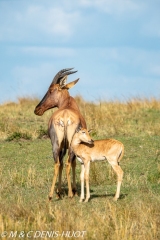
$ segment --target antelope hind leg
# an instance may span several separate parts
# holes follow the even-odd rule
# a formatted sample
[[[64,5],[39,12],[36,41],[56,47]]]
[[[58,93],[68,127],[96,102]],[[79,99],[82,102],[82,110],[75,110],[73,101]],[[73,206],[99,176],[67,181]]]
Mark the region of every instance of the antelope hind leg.
[[[123,177],[123,171],[119,165],[112,165],[113,168],[117,175],[117,188],[116,193],[113,199],[115,201],[117,201],[118,197],[119,199],[120,194],[120,190]]]
[[[55,185],[59,171],[59,165],[60,167],[59,160],[56,164],[55,162],[54,173],[52,184],[49,195],[48,199],[49,197],[49,201],[53,198],[53,194],[55,186]]]
[[[70,172],[71,166],[71,162],[68,161],[69,160],[69,156],[67,160],[66,167],[66,172],[68,184],[68,197],[73,197],[73,194],[71,185]]]
[[[72,165],[71,163],[72,167],[72,171],[73,179],[72,189],[73,195],[77,195],[76,181],[76,171],[75,173],[76,165],[76,155],[72,161]]]

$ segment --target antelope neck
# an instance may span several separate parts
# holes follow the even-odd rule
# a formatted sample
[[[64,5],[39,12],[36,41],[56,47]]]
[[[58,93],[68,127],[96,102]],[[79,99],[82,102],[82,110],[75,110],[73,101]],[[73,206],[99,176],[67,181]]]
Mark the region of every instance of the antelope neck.
[[[75,110],[79,110],[79,109],[74,99],[70,96],[68,96],[68,97],[60,99],[58,103],[58,108],[62,108],[60,109],[65,108],[74,108]]]

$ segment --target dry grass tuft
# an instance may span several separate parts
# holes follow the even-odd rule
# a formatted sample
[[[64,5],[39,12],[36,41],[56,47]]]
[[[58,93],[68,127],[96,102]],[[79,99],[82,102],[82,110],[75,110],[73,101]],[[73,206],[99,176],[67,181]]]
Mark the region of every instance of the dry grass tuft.
[[[142,136],[144,132],[151,136],[156,135],[160,135],[159,115],[160,105],[160,101],[153,98],[149,99],[132,99],[126,102],[101,102],[97,103],[87,102],[81,97],[77,95],[76,100],[82,113],[86,120],[88,127],[95,129],[94,134],[97,138],[102,137],[108,137],[120,135],[129,136]],[[40,137],[42,132],[47,133],[47,126],[49,118],[54,110],[47,111],[42,117],[36,116],[34,113],[34,109],[39,101],[38,99],[19,98],[17,103],[9,103],[0,105],[0,138],[4,140],[11,136],[11,134],[18,132],[22,134],[27,134],[33,139]]]

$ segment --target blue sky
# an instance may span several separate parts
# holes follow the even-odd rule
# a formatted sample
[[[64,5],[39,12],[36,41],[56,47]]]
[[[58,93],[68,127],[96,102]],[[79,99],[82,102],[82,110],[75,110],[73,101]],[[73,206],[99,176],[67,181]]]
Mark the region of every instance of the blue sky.
[[[156,97],[160,99],[160,0],[153,0],[80,0],[76,1],[70,0],[0,0],[0,103],[8,101],[14,101],[19,97],[30,96],[42,98],[49,86],[55,74],[61,69],[73,67],[79,71],[75,74],[68,77],[68,82],[80,78],[79,82],[69,91],[72,96],[80,94],[87,100],[95,101],[100,100],[115,100],[113,99],[127,100],[133,97]]]

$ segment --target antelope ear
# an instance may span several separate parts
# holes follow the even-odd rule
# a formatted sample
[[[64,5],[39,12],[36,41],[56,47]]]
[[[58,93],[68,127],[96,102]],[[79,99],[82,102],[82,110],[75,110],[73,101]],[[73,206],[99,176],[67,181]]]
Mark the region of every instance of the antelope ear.
[[[95,129],[89,129],[88,132],[89,133],[93,131]]]
[[[76,81],[75,79],[74,81],[67,84],[61,87],[61,88],[69,90],[67,89],[69,89],[73,87],[79,80],[79,77]]]
[[[65,75],[60,81],[59,86],[60,84],[60,88],[64,88],[66,86],[67,80],[67,75]]]
[[[77,130],[76,128],[76,133],[77,133],[81,130],[81,126],[78,126]]]

